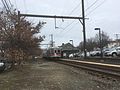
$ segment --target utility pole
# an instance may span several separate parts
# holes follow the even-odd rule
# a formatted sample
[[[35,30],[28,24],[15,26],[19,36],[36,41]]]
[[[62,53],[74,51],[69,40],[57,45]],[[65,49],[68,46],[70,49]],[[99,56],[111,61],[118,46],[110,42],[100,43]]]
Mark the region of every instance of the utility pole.
[[[118,40],[118,35],[120,34],[115,34],[116,36],[116,40]]]
[[[53,39],[53,34],[49,35],[51,36],[51,47],[53,47],[53,42],[54,44]]]
[[[82,16],[83,20],[82,18],[83,31],[83,36],[84,46],[83,44],[84,48],[84,58],[86,58],[86,37],[85,24],[85,17],[84,4],[84,0],[82,0]]]
[[[101,29],[100,28],[96,28],[94,29],[99,31],[99,36],[100,48],[101,54],[100,55],[102,59],[103,57],[103,51],[102,42],[102,38]]]
[[[82,17],[68,16],[58,16],[44,15],[40,15],[26,14],[20,14],[20,16],[34,17],[38,17],[47,18],[54,18],[67,19],[78,19],[81,23],[83,26],[83,34],[84,48],[84,58],[86,58],[86,38],[85,25],[85,21],[86,17],[85,19],[84,5],[84,0],[82,0]],[[81,20],[82,20],[82,21],[81,22]]]
[[[120,34],[115,34],[116,36],[116,41],[118,47],[119,44],[119,36]]]
[[[18,27],[20,23],[20,11],[18,11]]]

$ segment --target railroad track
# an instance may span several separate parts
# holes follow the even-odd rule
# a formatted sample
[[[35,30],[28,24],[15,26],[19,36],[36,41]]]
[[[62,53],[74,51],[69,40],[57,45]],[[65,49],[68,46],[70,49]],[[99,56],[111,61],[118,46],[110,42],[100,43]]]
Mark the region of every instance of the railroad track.
[[[84,60],[86,61],[95,62],[100,63],[113,64],[120,65],[120,58],[116,58],[108,57],[104,58],[96,57],[91,58],[93,57],[88,57]],[[72,58],[70,59],[79,60],[83,60],[85,59],[83,58]]]
[[[84,61],[75,60],[65,59],[61,59],[57,62],[64,64],[76,67],[86,69],[92,71],[98,72],[99,73],[106,74],[112,77],[119,78],[120,78],[120,65],[107,64],[101,63],[92,62]]]

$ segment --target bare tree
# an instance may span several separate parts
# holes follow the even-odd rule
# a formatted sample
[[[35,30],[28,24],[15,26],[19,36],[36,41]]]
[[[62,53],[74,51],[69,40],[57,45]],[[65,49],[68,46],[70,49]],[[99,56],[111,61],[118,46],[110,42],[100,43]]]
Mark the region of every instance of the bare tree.
[[[8,14],[4,11],[1,11],[0,16],[0,37],[1,41],[5,41],[4,42],[2,45],[3,49],[4,47],[5,55],[8,59],[18,63],[19,64],[21,64],[22,59],[23,60],[25,60],[25,56],[26,58],[27,59],[29,55],[32,55],[32,51],[30,50],[39,49],[39,45],[41,41],[43,41],[42,37],[39,35],[40,36],[36,35],[38,36],[35,35],[41,32],[40,31],[44,24],[43,22],[39,22],[39,23],[35,25],[32,23],[26,20],[25,17],[21,17],[19,23],[18,20],[18,16],[15,10],[14,12],[13,10],[12,14]]]
[[[101,35],[101,39],[102,47],[103,47],[107,46],[111,39],[110,38],[107,34],[107,33],[102,31]],[[96,34],[95,39],[96,45],[97,43],[98,48],[100,48],[100,43],[99,34]]]
[[[93,50],[95,49],[93,48],[100,48],[100,40],[99,42],[100,38],[99,40],[99,34],[96,34],[95,37],[91,38],[86,40],[86,50],[89,52]],[[102,35],[102,41],[101,39],[102,43],[102,47],[103,47],[107,46],[110,40],[111,40],[107,34],[108,33],[102,32],[101,37]],[[80,42],[79,46],[77,47],[79,47],[81,51],[83,51],[83,47],[84,43],[83,45],[84,42]]]

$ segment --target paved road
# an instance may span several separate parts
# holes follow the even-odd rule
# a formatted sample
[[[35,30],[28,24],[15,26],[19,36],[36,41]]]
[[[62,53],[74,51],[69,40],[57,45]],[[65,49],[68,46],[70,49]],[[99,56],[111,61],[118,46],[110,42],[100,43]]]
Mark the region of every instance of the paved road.
[[[45,61],[41,59],[40,58],[37,62],[29,63],[25,64],[22,69],[17,70],[9,72],[7,72],[0,74],[0,90],[120,90],[120,82],[118,81],[114,81],[114,83],[111,79],[109,80],[108,80],[105,78],[98,77],[94,75],[94,76],[90,74],[86,71],[82,70],[81,69],[72,67],[49,61]]]

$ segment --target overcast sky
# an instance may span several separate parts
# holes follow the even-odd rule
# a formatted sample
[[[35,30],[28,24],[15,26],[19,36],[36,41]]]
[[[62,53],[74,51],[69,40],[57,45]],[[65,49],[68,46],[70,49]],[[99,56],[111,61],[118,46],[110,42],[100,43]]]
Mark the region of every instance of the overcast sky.
[[[120,6],[120,0],[84,0],[85,2],[85,10],[86,18],[90,18],[86,20],[86,36],[87,38],[94,37],[97,32],[98,34],[98,31],[95,31],[94,28],[97,27],[102,28],[100,29],[107,33],[111,38],[115,39],[115,34],[119,34],[120,32],[120,14],[119,10]],[[21,13],[39,14],[42,15],[58,15],[65,16],[63,15],[72,16],[81,16],[81,0],[10,0],[14,7],[21,11]],[[50,34],[53,34],[55,43],[57,46],[63,44],[61,43],[66,43],[70,41],[68,40],[73,40],[75,46],[79,45],[79,41],[80,43],[83,39],[82,26],[78,20],[65,20],[57,19],[57,27],[59,27],[59,29],[55,29],[54,20],[54,19],[36,18],[27,18],[30,20],[34,22],[35,23],[39,21],[39,20],[44,21],[48,22],[47,23],[43,28],[41,31],[41,34],[46,36],[46,38],[44,42],[42,42],[46,44],[50,42]],[[0,3],[1,7],[2,5],[2,3]],[[120,36],[119,37],[120,39]]]

